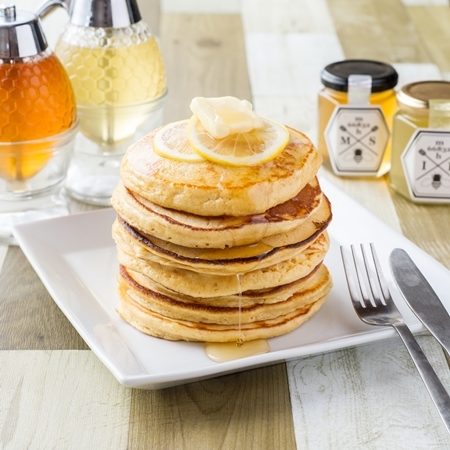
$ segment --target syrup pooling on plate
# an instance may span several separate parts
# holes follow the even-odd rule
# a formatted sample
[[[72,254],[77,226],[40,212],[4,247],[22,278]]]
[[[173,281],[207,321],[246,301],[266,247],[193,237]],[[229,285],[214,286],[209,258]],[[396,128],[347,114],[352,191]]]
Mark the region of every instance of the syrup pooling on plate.
[[[207,342],[205,345],[205,351],[207,356],[212,360],[216,362],[224,362],[233,360],[265,353],[270,352],[270,347],[266,339],[261,339],[246,341],[242,339],[241,325],[242,313],[242,297],[241,278],[242,274],[236,274],[239,291],[238,322],[238,335],[240,338],[234,342]]]
[[[247,341],[240,344],[236,342],[226,342],[222,343],[212,342],[205,343],[205,350],[208,357],[215,362],[224,362],[260,354],[268,353],[270,350],[269,342],[265,339],[256,339],[258,340]]]

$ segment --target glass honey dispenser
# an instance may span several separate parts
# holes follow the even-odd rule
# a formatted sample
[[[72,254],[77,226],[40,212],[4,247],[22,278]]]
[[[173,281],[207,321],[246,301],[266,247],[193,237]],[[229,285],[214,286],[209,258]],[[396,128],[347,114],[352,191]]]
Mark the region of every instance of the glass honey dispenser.
[[[142,20],[136,0],[49,0],[40,7],[39,14],[44,16],[57,6],[62,6],[68,11],[70,18],[55,47],[55,52],[64,64],[74,88],[80,123],[80,132],[77,137],[74,154],[67,177],[66,188],[71,196],[86,203],[109,206],[111,196],[119,180],[119,169],[123,155],[130,144],[162,124],[164,103],[167,91],[165,69],[158,43],[149,26]]]
[[[392,166],[389,176],[390,186],[395,190],[410,200],[417,203],[450,203],[450,82],[444,81],[422,81],[404,85],[397,95],[399,110],[394,117],[392,143]]]
[[[392,119],[397,109],[395,87],[398,81],[398,74],[391,65],[377,61],[356,59],[336,62],[326,66],[321,73],[321,80],[324,87],[319,93],[318,100],[319,124],[318,149],[324,158],[324,164],[333,170],[336,175],[354,177],[378,177],[389,171],[390,167]]]
[[[76,103],[72,87],[63,65],[48,46],[38,16],[30,11],[16,9],[14,5],[0,5],[0,241],[10,244],[16,244],[13,234],[13,227],[27,222],[69,214],[68,203],[62,191],[73,149],[77,127]]]

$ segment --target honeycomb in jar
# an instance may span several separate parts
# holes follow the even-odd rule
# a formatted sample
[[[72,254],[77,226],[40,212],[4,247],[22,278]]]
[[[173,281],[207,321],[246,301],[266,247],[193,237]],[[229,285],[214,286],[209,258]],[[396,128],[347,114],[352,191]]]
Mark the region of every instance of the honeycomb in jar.
[[[122,28],[106,28],[80,27],[70,23],[57,44],[55,51],[63,63],[68,73],[74,89],[77,103],[84,106],[117,106],[143,103],[160,97],[166,90],[166,75],[163,61],[158,44],[148,25],[141,21],[128,27]]]
[[[51,156],[51,151],[47,143],[16,145],[8,145],[8,143],[25,142],[42,139],[62,133],[72,127],[76,121],[76,104],[72,88],[66,72],[57,57],[49,49],[33,57],[0,60],[0,177],[9,180],[18,180],[30,178],[41,170]]]

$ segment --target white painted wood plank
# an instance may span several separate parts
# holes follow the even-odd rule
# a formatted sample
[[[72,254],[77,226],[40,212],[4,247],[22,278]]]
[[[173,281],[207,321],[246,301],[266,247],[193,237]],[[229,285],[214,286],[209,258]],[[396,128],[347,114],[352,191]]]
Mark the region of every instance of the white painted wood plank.
[[[254,98],[261,95],[280,96],[311,94],[317,95],[322,86],[320,80],[320,72],[327,64],[340,59],[344,57],[338,38],[334,34],[306,33],[302,34],[296,33],[283,34],[269,33],[251,33],[246,35],[246,49],[250,80]]]
[[[255,111],[262,116],[269,117],[273,120],[301,131],[309,137],[312,141],[316,143],[317,131],[317,93],[309,94],[298,94],[286,96],[271,96],[259,95],[253,97],[253,103]]]
[[[241,9],[241,0],[188,0],[161,0],[161,11],[165,13],[206,13],[210,14],[219,13],[240,13]]]
[[[21,351],[0,351],[0,390],[2,397],[0,405],[0,448],[5,449],[84,449],[126,449],[127,445],[131,390],[120,385],[96,357],[89,351]]]
[[[242,0],[242,14],[245,33],[259,33],[263,32],[288,33],[305,32],[334,33],[334,25],[325,0]]]
[[[330,450],[393,449],[399,450],[450,449],[448,434],[405,348],[399,338],[385,341],[308,358],[287,363],[294,419],[297,447],[305,450],[312,449]],[[447,388],[450,388],[450,375],[440,346],[430,336],[421,336],[420,344]]]
[[[323,87],[320,78],[320,74],[324,67],[330,63],[344,59],[344,54],[338,38],[335,34],[315,33],[304,33],[302,34],[294,33],[286,36],[286,41],[289,58],[289,62],[293,75],[295,86],[295,92],[300,94],[313,93],[318,93]]]
[[[295,84],[292,71],[290,69],[290,63],[286,36],[281,34],[261,33],[253,33],[246,35],[246,46],[247,62],[253,98],[261,95],[282,96],[295,95]]]

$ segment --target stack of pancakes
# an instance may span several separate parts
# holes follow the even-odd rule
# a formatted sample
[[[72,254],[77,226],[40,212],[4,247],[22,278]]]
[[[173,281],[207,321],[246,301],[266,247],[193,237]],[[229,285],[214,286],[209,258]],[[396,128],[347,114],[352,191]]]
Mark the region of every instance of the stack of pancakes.
[[[143,333],[171,340],[218,342],[246,341],[277,336],[295,329],[319,310],[331,288],[331,280],[328,270],[322,262],[329,247],[329,240],[326,229],[331,219],[331,205],[321,190],[316,175],[322,160],[311,142],[299,132],[289,128],[290,139],[285,149],[273,160],[254,166],[229,167],[208,161],[191,163],[162,158],[153,151],[152,144],[156,131],[143,138],[128,149],[121,166],[121,181],[112,198],[112,204],[118,215],[113,227],[120,265],[119,276],[119,315]]]

